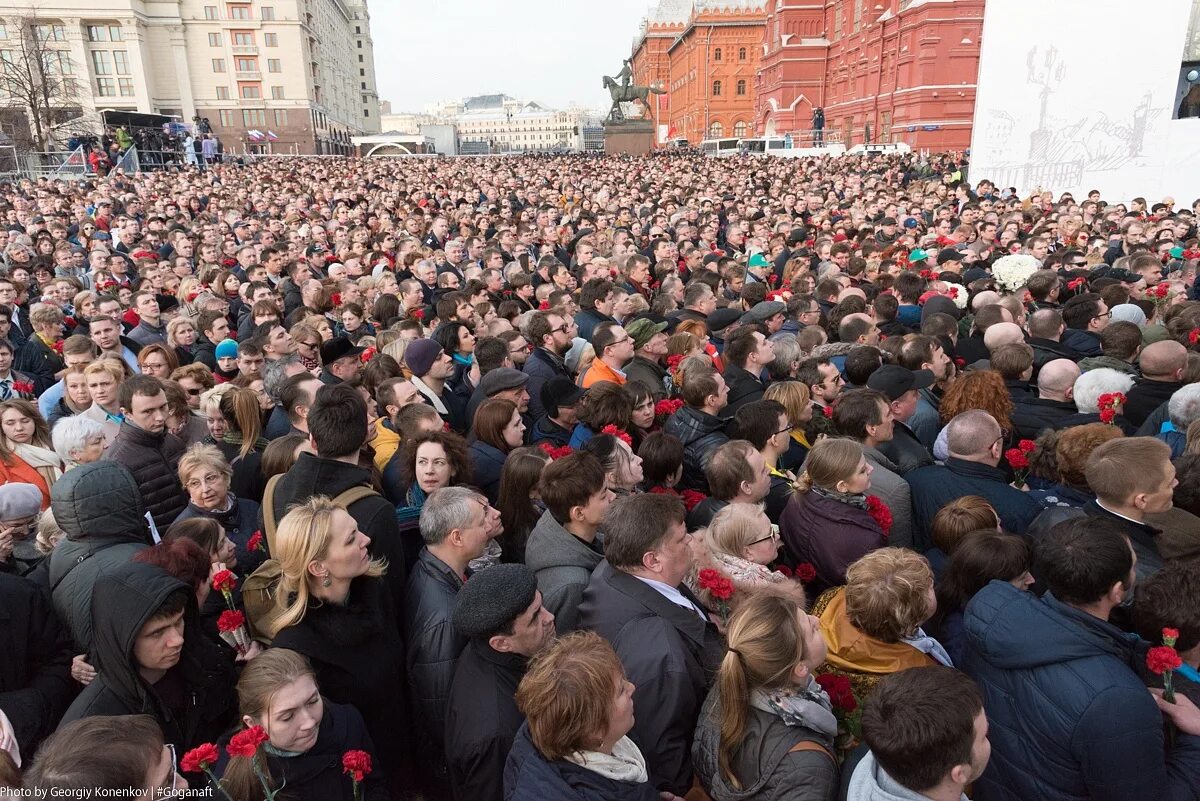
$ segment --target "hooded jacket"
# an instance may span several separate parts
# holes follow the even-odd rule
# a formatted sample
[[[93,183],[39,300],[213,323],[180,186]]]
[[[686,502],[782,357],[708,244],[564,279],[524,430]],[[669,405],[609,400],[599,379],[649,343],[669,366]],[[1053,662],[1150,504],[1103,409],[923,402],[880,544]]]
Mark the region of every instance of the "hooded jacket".
[[[127,564],[135,552],[150,546],[151,541],[142,498],[135,480],[128,470],[114,462],[101,461],[72,468],[54,483],[51,493],[51,509],[65,536],[50,556],[49,579],[54,608],[59,618],[68,628],[73,641],[81,652],[90,652],[92,637],[91,598],[98,578],[116,567]]]
[[[732,767],[743,786],[739,789],[731,787],[719,767],[722,701],[719,684],[710,693],[701,712],[692,753],[697,777],[714,801],[833,801],[838,791],[838,768],[832,754],[833,743],[814,730],[803,726],[790,726],[777,716],[753,707],[749,709],[741,742],[732,755]],[[811,750],[791,751],[794,746],[804,742],[818,743],[828,751]]]
[[[847,801],[927,801],[927,796],[908,789],[897,782],[879,765],[872,753],[868,751],[855,768],[848,785]],[[966,795],[962,793],[960,801],[970,801]]]
[[[127,421],[121,424],[119,432],[103,458],[124,465],[134,476],[147,509],[151,514],[160,533],[164,533],[186,507],[188,499],[178,477],[178,465],[185,449],[183,441],[166,431],[154,434]]]
[[[726,421],[690,406],[685,405],[666,420],[663,431],[680,439],[684,446],[683,473],[678,489],[693,489],[709,494],[709,489],[705,469],[716,449],[730,440],[724,430]]]
[[[565,760],[548,761],[535,747],[530,737],[527,724],[521,726],[504,767],[504,801],[621,801],[659,801],[659,795],[652,782],[636,783],[614,780],[581,766]]]
[[[1200,790],[1200,738],[1176,732],[1174,750],[1164,749],[1163,718],[1133,666],[1144,663],[1148,643],[1120,631],[1116,626],[1058,601],[1051,592],[1040,598],[997,579],[977,593],[966,607],[967,654],[964,669],[979,684],[990,725],[991,760],[974,789],[980,801],[1015,801],[1035,798],[1044,801],[1076,801],[1083,798],[1125,801],[1193,799]]]
[[[99,578],[92,599],[94,641],[89,656],[99,675],[82,692],[64,715],[63,724],[91,716],[149,714],[160,724],[165,738],[180,754],[200,744],[214,741],[232,722],[236,712],[235,671],[215,645],[199,632],[195,595],[187,585],[156,566],[130,562]],[[173,593],[181,591],[188,597],[184,612],[184,642],[179,660],[157,684],[151,685],[140,675],[134,655],[134,647],[140,632]]]
[[[555,615],[555,626],[559,634],[569,633],[578,627],[578,608],[592,572],[604,558],[602,550],[590,547],[565,529],[547,509],[535,525],[526,544],[526,564],[535,574],[543,599],[543,605]]]

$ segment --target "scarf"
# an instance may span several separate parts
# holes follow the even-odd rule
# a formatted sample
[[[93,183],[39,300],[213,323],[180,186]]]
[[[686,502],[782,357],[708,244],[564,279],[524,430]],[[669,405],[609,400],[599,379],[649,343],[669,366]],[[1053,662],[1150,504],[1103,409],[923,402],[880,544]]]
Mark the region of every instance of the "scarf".
[[[764,690],[755,690],[751,693],[750,706],[776,716],[789,726],[809,728],[831,741],[837,736],[837,720],[832,710],[832,705],[828,695],[810,676],[806,687],[787,687],[768,692]]]
[[[565,756],[565,760],[612,780],[634,783],[644,783],[648,781],[648,775],[645,758],[637,746],[628,736],[624,736],[615,744],[611,755],[596,751],[577,751]]]
[[[941,664],[948,667],[954,667],[951,658],[939,641],[925,633],[922,628],[918,628],[916,633],[911,637],[903,638],[903,642],[908,644],[931,657]]]
[[[767,567],[751,561],[713,549],[711,553],[712,560],[719,568],[725,574],[736,583],[748,585],[781,584],[788,580],[783,574],[771,570]]]
[[[868,509],[867,497],[865,493],[844,493],[820,487],[815,484],[811,486],[810,491],[819,496],[855,507],[864,510]]]
[[[16,455],[35,469],[45,479],[48,489],[62,474],[62,462],[57,453],[52,450],[31,444],[19,444],[10,442],[9,446]]]
[[[299,360],[304,367],[311,372],[316,371],[320,368],[320,361],[318,357],[309,358],[304,356],[297,351],[297,355]]]

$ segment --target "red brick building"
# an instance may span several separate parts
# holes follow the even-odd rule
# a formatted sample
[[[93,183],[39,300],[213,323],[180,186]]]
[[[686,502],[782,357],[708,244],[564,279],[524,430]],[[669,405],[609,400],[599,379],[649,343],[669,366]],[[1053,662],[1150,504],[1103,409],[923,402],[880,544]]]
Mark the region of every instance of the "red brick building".
[[[813,108],[824,107],[826,135],[839,136],[848,146],[865,142],[905,142],[916,148],[960,150],[969,147],[985,0],[766,0],[760,67],[757,76],[754,128],[758,134],[772,135],[811,129]]]
[[[687,138],[693,145],[706,138],[753,135],[755,128],[755,82],[762,51],[765,0],[661,0],[648,17],[633,47],[632,66],[634,79],[637,84],[661,85],[667,93],[657,96],[658,103],[652,114],[658,127],[660,143],[677,138]]]

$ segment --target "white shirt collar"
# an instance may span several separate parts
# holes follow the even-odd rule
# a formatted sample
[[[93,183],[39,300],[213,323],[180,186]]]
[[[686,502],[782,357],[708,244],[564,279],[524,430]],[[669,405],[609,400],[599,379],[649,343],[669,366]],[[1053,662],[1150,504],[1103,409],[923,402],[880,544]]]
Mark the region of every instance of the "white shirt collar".
[[[708,622],[708,617],[680,592],[678,588],[656,580],[645,578],[641,576],[633,575],[633,577],[646,584],[658,592],[673,603],[684,608],[695,612],[706,622]]]

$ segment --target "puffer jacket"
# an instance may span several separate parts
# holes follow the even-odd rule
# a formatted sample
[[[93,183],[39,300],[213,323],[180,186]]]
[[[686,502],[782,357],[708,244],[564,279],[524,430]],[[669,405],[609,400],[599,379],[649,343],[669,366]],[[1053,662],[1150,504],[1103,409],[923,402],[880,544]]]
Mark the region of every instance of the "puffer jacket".
[[[82,691],[67,711],[62,723],[93,716],[149,714],[161,725],[165,742],[173,744],[180,754],[204,742],[213,742],[234,720],[237,705],[233,687],[237,677],[232,664],[208,638],[199,633],[195,596],[188,586],[156,566],[129,562],[98,579],[93,596],[94,640],[89,657],[100,675]],[[188,598],[184,613],[184,641],[179,661],[158,684],[150,684],[141,675],[133,652],[140,632],[172,594],[182,590]],[[185,703],[182,709],[174,708],[161,691],[173,686]]]
[[[50,556],[49,579],[53,605],[60,620],[66,625],[79,652],[89,652],[92,640],[91,598],[94,586],[99,578],[114,568],[128,563],[134,554],[152,544],[142,499],[136,480],[126,468],[114,462],[101,461],[69,469],[51,488],[51,506],[55,519],[66,534]]]
[[[555,615],[555,626],[559,634],[571,632],[578,627],[578,608],[592,572],[603,559],[602,549],[593,549],[567,531],[547,509],[533,528],[526,545],[526,564],[535,574],[543,599],[543,605]]]
[[[714,801],[833,801],[838,791],[838,767],[832,752],[833,742],[818,732],[802,726],[789,726],[779,717],[756,708],[749,709],[741,743],[734,753],[731,765],[742,786],[739,790],[731,786],[719,768],[721,694],[718,684],[710,693],[701,712],[692,751],[693,763],[697,778]],[[805,742],[817,744],[825,750],[791,750],[794,746]]]
[[[693,489],[709,494],[709,488],[705,470],[715,450],[730,439],[725,432],[725,421],[690,406],[684,406],[672,415],[665,423],[663,431],[680,439],[684,446],[683,475],[677,489]]]
[[[122,422],[117,436],[103,458],[124,465],[134,476],[147,509],[151,514],[160,534],[164,533],[186,507],[188,498],[177,475],[179,461],[185,450],[183,441],[166,431],[156,434],[140,428],[128,422]]]
[[[1078,801],[1085,799],[1128,801],[1195,799],[1200,792],[1200,738],[1176,732],[1174,749],[1164,748],[1163,718],[1134,667],[1144,662],[1148,644],[1087,613],[1060,602],[1049,592],[1040,598],[996,579],[974,596],[965,609],[967,648],[964,669],[980,686],[990,726],[991,760],[974,788],[978,801]]]
[[[457,660],[467,641],[454,630],[451,618],[463,581],[454,570],[431,553],[427,548],[423,548],[408,582],[403,609],[408,673],[415,714],[427,730],[423,741],[434,745],[439,758],[443,751],[446,706]]]

